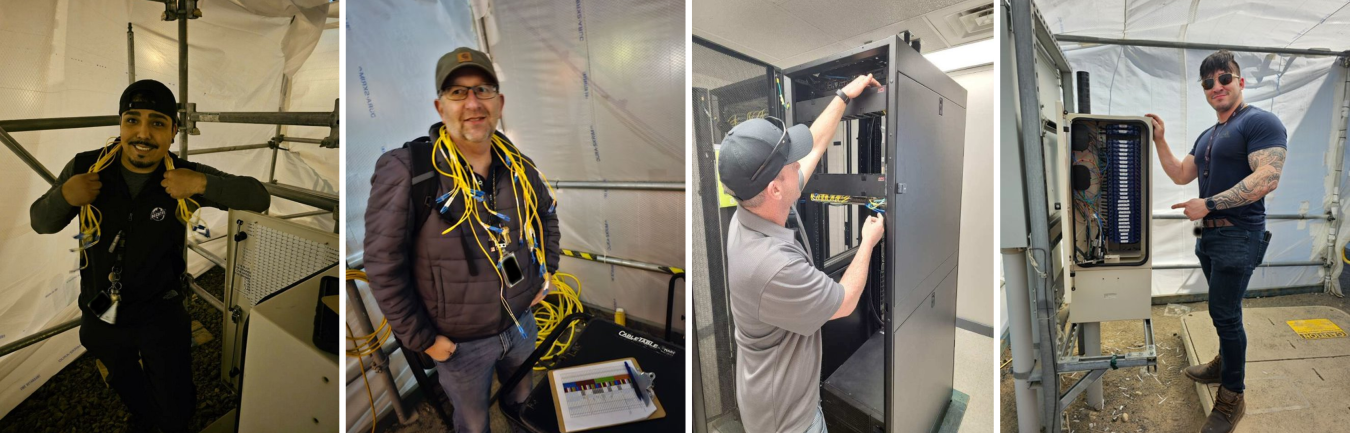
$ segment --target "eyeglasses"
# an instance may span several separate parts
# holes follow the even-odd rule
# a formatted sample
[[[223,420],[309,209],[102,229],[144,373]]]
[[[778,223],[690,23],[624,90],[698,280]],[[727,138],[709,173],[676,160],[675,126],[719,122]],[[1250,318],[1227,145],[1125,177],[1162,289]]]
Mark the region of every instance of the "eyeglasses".
[[[1201,80],[1202,88],[1205,90],[1209,90],[1213,88],[1217,77],[1218,85],[1225,86],[1231,84],[1234,78],[1242,78],[1231,73],[1225,73],[1220,75],[1215,78],[1210,78]]]
[[[466,99],[471,90],[479,100],[483,100],[496,98],[499,94],[496,86],[488,85],[481,85],[470,87],[453,85],[442,91],[442,97],[452,101],[458,101]]]
[[[785,122],[772,116],[765,116],[763,119],[776,121],[780,124],[784,134],[780,138],[764,161],[752,176],[750,180],[754,182],[767,165],[770,159],[776,154],[779,147],[784,143],[788,136],[787,133],[787,128]]]

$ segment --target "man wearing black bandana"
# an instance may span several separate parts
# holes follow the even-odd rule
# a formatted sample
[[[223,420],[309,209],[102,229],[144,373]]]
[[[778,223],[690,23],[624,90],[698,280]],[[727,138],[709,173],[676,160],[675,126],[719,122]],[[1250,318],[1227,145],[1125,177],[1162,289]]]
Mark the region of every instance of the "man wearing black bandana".
[[[120,135],[110,146],[79,153],[65,166],[52,188],[29,207],[32,229],[45,235],[60,232],[80,213],[81,206],[92,205],[102,217],[96,242],[82,238],[81,287],[78,303],[82,311],[81,344],[108,368],[107,380],[127,406],[137,431],[152,425],[166,432],[187,431],[197,403],[191,370],[191,320],[184,307],[185,238],[188,228],[178,217],[178,200],[191,198],[202,206],[263,212],[269,208],[270,197],[262,183],[253,178],[228,174],[208,166],[182,160],[168,151],[178,130],[176,98],[165,85],[154,80],[142,80],[127,86],[119,101]],[[119,287],[115,319],[101,318],[100,303],[114,287]],[[101,171],[90,172],[104,151],[116,153]],[[173,170],[165,166],[166,157],[172,159]]]

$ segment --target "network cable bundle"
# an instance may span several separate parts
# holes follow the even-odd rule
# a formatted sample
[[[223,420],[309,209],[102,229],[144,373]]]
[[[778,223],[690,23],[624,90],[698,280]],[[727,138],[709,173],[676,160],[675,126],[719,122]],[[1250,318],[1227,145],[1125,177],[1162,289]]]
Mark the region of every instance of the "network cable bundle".
[[[1062,202],[1069,203],[1063,229],[1068,240],[1066,248],[1072,263],[1070,321],[1079,323],[1148,318],[1151,293],[1150,230],[1150,168],[1151,124],[1149,118],[1076,114],[1068,116],[1061,142],[1069,144],[1067,165],[1062,167],[1068,174],[1067,197]]]

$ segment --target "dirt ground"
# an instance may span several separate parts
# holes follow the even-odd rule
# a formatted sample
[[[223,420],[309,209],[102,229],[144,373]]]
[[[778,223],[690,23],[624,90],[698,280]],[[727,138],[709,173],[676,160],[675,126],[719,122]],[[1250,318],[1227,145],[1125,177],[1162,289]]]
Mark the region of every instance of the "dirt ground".
[[[1067,410],[1066,432],[1198,432],[1208,414],[1203,413],[1193,382],[1182,375],[1181,370],[1187,366],[1186,355],[1181,336],[1180,314],[1168,314],[1168,306],[1160,305],[1152,309],[1155,340],[1158,354],[1158,366],[1156,374],[1137,368],[1108,371],[1103,378],[1105,408],[1101,411],[1089,408],[1081,395]],[[1138,322],[1109,322],[1102,325],[1103,353],[1122,353],[1139,350],[1144,342],[1142,327]],[[1349,300],[1326,294],[1304,294],[1243,300],[1243,308],[1297,306],[1327,306],[1350,311]],[[1000,407],[1001,431],[1005,433],[1017,432],[1017,421],[1009,350],[1003,349],[1000,355]],[[1065,390],[1083,374],[1079,373],[1060,377]],[[1207,311],[1207,303],[1180,304],[1194,311]]]

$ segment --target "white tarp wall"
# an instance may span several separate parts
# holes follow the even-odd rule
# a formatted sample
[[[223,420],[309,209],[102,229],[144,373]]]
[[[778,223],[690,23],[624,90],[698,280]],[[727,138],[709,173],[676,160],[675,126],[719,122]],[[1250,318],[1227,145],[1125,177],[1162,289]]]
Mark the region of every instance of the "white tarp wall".
[[[0,72],[0,120],[116,115],[118,98],[128,83],[127,24],[131,22],[135,35],[136,79],[156,79],[170,87],[179,101],[177,22],[160,21],[163,4],[138,0],[95,2],[2,0],[0,8],[0,55],[5,65]],[[204,17],[189,22],[189,99],[202,111],[276,111],[279,105],[282,73],[292,74],[293,82],[289,109],[301,111],[331,111],[337,95],[337,30],[323,31],[329,5],[322,0],[284,2],[236,0],[203,0],[199,5]],[[78,254],[71,251],[78,225],[74,221],[60,234],[38,235],[31,229],[27,207],[48,190],[49,185],[7,149],[0,149],[0,174],[8,181],[0,199],[11,204],[0,212],[0,346],[80,316],[75,301],[78,294]],[[77,330],[72,330],[0,359],[0,418],[83,352]],[[118,133],[117,127],[92,128],[12,133],[14,137],[55,176],[77,152],[96,149]],[[321,149],[316,145],[286,143],[292,150],[279,155],[276,176],[280,182],[335,193],[339,150]],[[199,123],[200,135],[189,138],[190,149],[264,143],[275,134],[275,125]],[[262,149],[191,156],[190,160],[267,182],[271,151]],[[206,208],[202,215],[214,238],[225,234],[225,212]],[[274,197],[271,211],[279,214],[303,212],[313,208]],[[284,128],[287,135],[321,138],[328,135],[327,128]],[[188,252],[190,267],[198,275],[210,267],[200,256]],[[299,219],[331,231],[331,216]],[[205,244],[223,256],[225,244],[219,241]]]
[[[503,114],[504,132],[533,160],[551,181],[684,181],[685,37],[682,1],[614,1],[584,0],[572,2],[529,0],[401,2],[385,0],[348,4],[346,89],[353,101],[347,109],[346,234],[347,254],[355,256],[363,249],[365,211],[374,163],[380,154],[426,133],[430,125],[440,120],[432,104],[437,95],[433,77],[436,60],[459,46],[475,47],[492,54],[506,101]],[[682,192],[579,190],[560,190],[558,207],[564,248],[683,268],[685,196]],[[559,271],[575,274],[582,282],[582,302],[607,308],[624,307],[630,319],[664,325],[668,275],[564,257]],[[369,405],[355,359],[348,361],[348,427],[351,432],[370,428]],[[400,353],[393,353],[397,384],[406,393],[414,384]],[[674,328],[683,332],[684,290],[676,290]],[[360,287],[374,324],[383,318],[363,283]],[[474,23],[483,23],[489,46],[483,47]],[[372,390],[380,397],[385,389],[371,377]],[[388,402],[377,397],[380,412],[389,415]]]
[[[1294,4],[1245,1],[1037,1],[1052,33],[1094,37],[1160,40],[1218,44],[1302,48],[1326,47],[1338,51],[1350,48],[1350,10],[1344,1],[1316,1]],[[1346,79],[1346,69],[1336,64],[1335,58],[1247,53],[1235,54],[1245,80],[1244,101],[1278,116],[1288,130],[1288,157],[1278,190],[1266,197],[1267,214],[1325,215],[1338,185],[1349,185],[1334,176],[1343,164],[1335,158],[1343,127],[1341,87]],[[1092,113],[1131,116],[1155,113],[1164,119],[1169,146],[1176,155],[1183,158],[1203,131],[1217,122],[1199,84],[1199,63],[1213,51],[1107,45],[1060,43],[1074,71],[1089,71]],[[1269,220],[1266,228],[1274,234],[1265,262],[1321,261],[1326,255],[1331,227],[1325,220]],[[1191,221],[1153,219],[1153,264],[1197,264]],[[1257,268],[1249,289],[1323,285],[1326,272],[1319,266]],[[1153,296],[1207,293],[1207,285],[1199,269],[1153,271]],[[1155,161],[1153,165],[1153,214],[1181,214],[1170,206],[1198,196],[1198,184],[1175,186]]]

